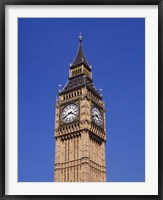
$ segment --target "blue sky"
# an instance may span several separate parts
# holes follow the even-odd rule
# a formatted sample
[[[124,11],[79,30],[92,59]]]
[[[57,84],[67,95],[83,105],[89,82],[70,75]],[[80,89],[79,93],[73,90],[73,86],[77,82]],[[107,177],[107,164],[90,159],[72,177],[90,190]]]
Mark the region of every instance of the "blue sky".
[[[55,147],[54,134],[54,118],[55,110],[54,106],[58,88],[58,84],[64,85],[68,79],[69,63],[73,61],[78,48],[78,36],[81,31],[83,35],[83,46],[86,57],[90,65],[92,65],[93,79],[95,86],[103,89],[103,98],[105,102],[107,112],[106,116],[107,136],[106,150],[107,172],[107,181],[116,182],[140,182],[145,181],[145,20],[142,18],[109,18],[105,19],[87,18],[71,18],[61,19],[49,18],[45,19],[41,18],[19,18],[18,25],[18,181],[27,182],[52,182],[54,175],[54,151]]]

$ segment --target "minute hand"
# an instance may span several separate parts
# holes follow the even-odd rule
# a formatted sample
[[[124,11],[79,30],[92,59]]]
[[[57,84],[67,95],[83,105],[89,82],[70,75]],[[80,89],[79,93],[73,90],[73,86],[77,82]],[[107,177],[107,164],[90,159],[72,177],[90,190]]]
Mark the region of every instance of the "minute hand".
[[[67,117],[69,114],[73,114],[72,110],[71,112],[70,112],[63,117],[63,119]]]

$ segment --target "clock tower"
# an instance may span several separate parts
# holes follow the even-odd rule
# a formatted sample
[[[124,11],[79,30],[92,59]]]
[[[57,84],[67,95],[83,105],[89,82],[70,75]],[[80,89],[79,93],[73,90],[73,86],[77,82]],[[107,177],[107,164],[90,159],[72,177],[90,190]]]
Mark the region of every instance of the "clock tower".
[[[55,163],[54,182],[106,182],[106,165],[105,150],[106,138],[105,115],[105,108],[101,93],[96,89],[93,83],[92,76],[92,70],[86,59],[83,51],[82,42],[82,36],[80,32],[79,39],[79,46],[78,51],[75,58],[73,62],[70,66],[69,72],[69,76],[68,80],[63,89],[59,91],[56,102],[55,123],[55,128],[54,130],[56,146],[55,147]]]

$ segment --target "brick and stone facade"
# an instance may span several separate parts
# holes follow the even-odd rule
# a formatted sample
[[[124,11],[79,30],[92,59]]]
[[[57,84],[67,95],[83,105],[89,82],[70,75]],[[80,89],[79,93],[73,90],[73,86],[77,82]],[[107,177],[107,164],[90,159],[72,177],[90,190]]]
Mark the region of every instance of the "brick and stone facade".
[[[102,95],[98,92],[93,83],[92,78],[91,69],[86,60],[83,52],[82,45],[82,39],[80,35],[80,40],[78,52],[76,57],[73,63],[70,67],[69,78],[68,82],[59,94],[57,98],[55,110],[55,128],[54,133],[56,145],[55,146],[55,173],[54,182],[106,182],[106,168],[105,147],[106,141],[105,112],[105,108],[104,103],[102,99]],[[78,107],[78,112],[76,117],[72,120],[71,116],[75,116],[70,105],[70,111],[67,111],[64,117],[63,116],[63,109],[67,106],[72,104]],[[71,122],[63,122],[63,119],[64,118],[70,116]],[[93,113],[92,108],[97,107],[98,112]]]

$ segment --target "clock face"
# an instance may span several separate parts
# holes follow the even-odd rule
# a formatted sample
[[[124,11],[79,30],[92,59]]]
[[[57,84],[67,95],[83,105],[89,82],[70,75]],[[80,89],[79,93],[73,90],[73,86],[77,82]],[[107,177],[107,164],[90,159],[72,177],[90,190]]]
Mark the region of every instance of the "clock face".
[[[95,123],[99,126],[101,126],[103,122],[102,121],[102,116],[100,111],[97,107],[93,106],[92,109],[92,118]]]
[[[75,104],[70,104],[68,105],[62,110],[61,119],[64,123],[69,123],[74,121],[78,115],[79,111],[79,109],[77,105]]]

